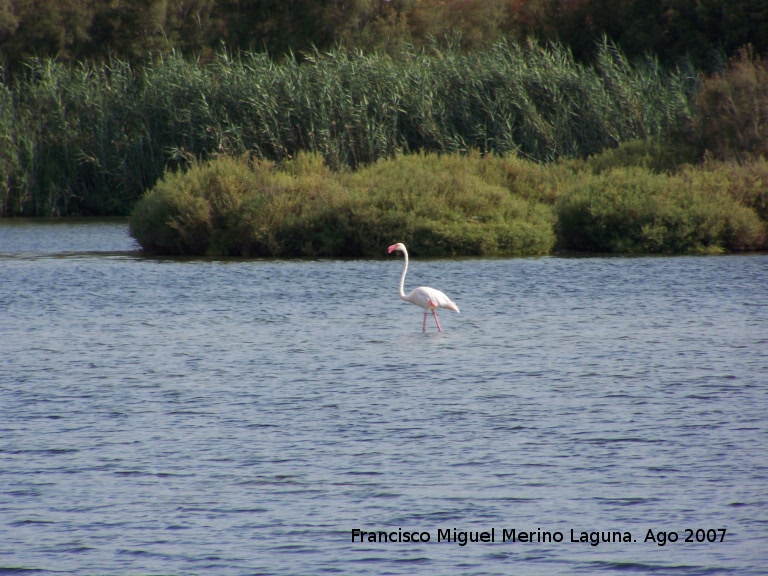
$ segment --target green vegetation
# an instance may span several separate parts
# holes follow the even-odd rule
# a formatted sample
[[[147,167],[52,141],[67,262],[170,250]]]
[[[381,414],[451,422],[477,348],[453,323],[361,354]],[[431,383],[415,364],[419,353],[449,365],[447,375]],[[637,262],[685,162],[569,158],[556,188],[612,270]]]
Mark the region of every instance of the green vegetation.
[[[765,224],[751,208],[741,205],[730,196],[727,184],[700,170],[690,170],[678,175],[655,174],[645,169],[612,170],[599,175],[587,173],[578,175],[556,202],[560,240],[563,248],[572,250],[611,253],[716,253],[754,249],[763,246]]]
[[[696,75],[690,70],[664,71],[652,61],[634,66],[608,43],[603,43],[596,67],[578,64],[564,47],[521,46],[501,41],[484,51],[432,53],[403,51],[396,59],[381,53],[369,55],[337,51],[277,65],[264,54],[249,53],[233,59],[223,54],[207,65],[172,54],[136,70],[124,62],[70,68],[50,60],[33,61],[23,77],[0,88],[0,215],[99,215],[128,213],[137,199],[162,175],[165,168],[224,153],[237,156],[245,153],[280,162],[305,151],[318,152],[332,169],[345,169],[412,152],[513,152],[538,161],[550,161],[564,156],[583,157],[637,138],[668,140],[691,122]]]
[[[331,172],[318,154],[302,154],[280,165],[257,159],[223,157],[192,166],[186,173],[170,172],[138,204],[131,217],[131,232],[146,251],[159,253],[295,257],[340,256],[381,256],[382,247],[397,241],[405,242],[415,256],[547,254],[554,249],[614,253],[715,253],[766,248],[766,210],[768,185],[755,194],[749,183],[768,183],[768,165],[764,160],[747,167],[709,165],[697,168],[689,167],[670,173],[637,165],[654,158],[659,165],[670,152],[653,145],[645,146],[647,154],[637,154],[640,144],[632,144],[633,153],[541,165],[515,156],[414,154],[378,162],[351,172]]]
[[[131,232],[145,250],[158,253],[263,256],[381,256],[382,247],[396,239],[407,243],[414,253],[423,256],[545,254],[554,246],[553,212],[549,206],[514,195],[497,182],[502,175],[493,160],[472,156],[411,155],[395,160],[383,160],[350,174],[330,172],[317,154],[302,154],[278,167],[268,161],[224,157],[191,167],[185,174],[169,172],[137,206],[131,217]]]
[[[166,253],[304,256],[379,254],[380,245],[397,237],[419,255],[488,254],[541,254],[554,250],[709,253],[767,248],[768,192],[768,62],[768,7],[763,0],[675,0],[648,3],[641,0],[388,0],[257,2],[226,0],[97,0],[0,0],[0,216],[132,215],[132,231],[147,250]]]

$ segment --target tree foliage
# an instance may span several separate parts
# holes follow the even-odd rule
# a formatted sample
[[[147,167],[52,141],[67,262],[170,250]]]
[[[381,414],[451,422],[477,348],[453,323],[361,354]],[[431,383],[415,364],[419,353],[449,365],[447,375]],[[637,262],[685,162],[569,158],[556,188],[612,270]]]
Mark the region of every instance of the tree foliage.
[[[702,69],[715,70],[743,45],[750,44],[757,54],[768,53],[768,2],[759,0],[0,0],[0,62],[13,71],[29,56],[52,57],[64,61],[89,59],[104,60],[115,57],[135,61],[177,49],[186,55],[207,56],[224,45],[232,51],[254,49],[278,57],[317,48],[323,50],[341,46],[366,50],[400,50],[405,43],[418,47],[449,41],[471,50],[504,37],[523,44],[530,36],[542,41],[556,41],[570,48],[577,59],[588,60],[595,56],[596,40],[607,35],[631,59],[653,51],[666,66],[688,57]]]

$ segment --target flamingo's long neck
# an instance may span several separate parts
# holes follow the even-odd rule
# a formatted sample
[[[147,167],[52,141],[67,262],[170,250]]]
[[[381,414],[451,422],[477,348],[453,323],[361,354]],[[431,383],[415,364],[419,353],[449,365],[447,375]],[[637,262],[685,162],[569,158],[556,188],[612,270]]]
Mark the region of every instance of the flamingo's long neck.
[[[404,265],[400,280],[399,287],[399,295],[402,299],[406,300],[406,295],[404,291],[404,282],[407,272],[409,259],[408,258],[408,253],[404,246],[402,251],[404,255]]]

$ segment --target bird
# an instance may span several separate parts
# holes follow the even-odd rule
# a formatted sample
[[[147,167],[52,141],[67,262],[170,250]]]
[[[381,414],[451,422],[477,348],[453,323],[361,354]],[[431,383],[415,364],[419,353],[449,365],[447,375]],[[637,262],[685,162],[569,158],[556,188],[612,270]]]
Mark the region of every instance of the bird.
[[[444,293],[434,288],[422,286],[415,289],[406,295],[404,291],[404,282],[408,267],[409,260],[407,250],[404,244],[399,243],[389,246],[388,253],[390,254],[394,251],[401,251],[404,256],[404,265],[399,285],[399,295],[401,299],[416,305],[424,309],[424,315],[422,331],[426,333],[426,327],[427,313],[432,312],[438,331],[443,332],[436,313],[436,308],[445,308],[459,313],[460,311],[457,305]]]

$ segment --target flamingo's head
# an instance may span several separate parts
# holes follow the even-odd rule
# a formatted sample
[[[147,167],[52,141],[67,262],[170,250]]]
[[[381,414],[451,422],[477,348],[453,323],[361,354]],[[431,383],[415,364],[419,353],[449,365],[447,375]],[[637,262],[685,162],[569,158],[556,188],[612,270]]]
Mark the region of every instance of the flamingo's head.
[[[405,250],[405,246],[401,243],[396,243],[398,244],[391,245],[388,249],[388,253],[392,253],[394,251],[398,250],[403,251]]]

